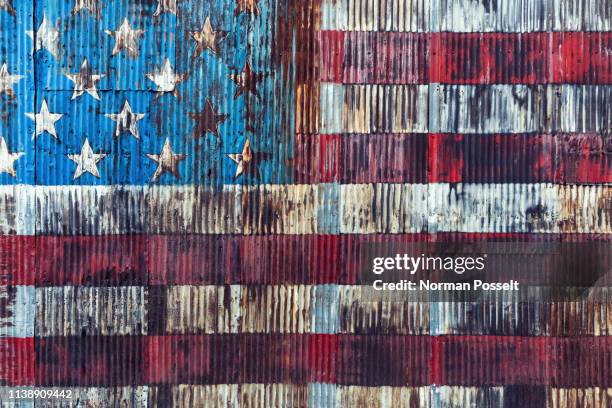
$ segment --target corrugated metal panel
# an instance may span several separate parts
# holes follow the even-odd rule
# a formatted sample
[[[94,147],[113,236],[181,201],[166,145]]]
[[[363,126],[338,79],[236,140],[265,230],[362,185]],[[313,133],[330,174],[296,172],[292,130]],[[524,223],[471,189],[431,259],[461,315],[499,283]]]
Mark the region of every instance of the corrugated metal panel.
[[[604,186],[599,185],[583,186],[583,187],[567,185],[569,186],[559,186],[558,199],[561,211],[560,216],[560,223],[561,231],[571,233],[597,231],[609,231],[612,224],[612,191]]]
[[[552,25],[549,17],[553,8],[552,4],[529,0],[518,0],[511,3],[507,2],[496,2],[461,0],[437,0],[439,15],[434,16],[440,31],[475,32],[492,32],[496,31],[507,32],[549,31]]]
[[[311,185],[266,185],[250,187],[228,186],[222,192],[194,187],[175,188],[126,186],[42,187],[20,186],[19,195],[25,198],[16,203],[11,187],[0,192],[7,209],[3,228],[6,232],[29,236],[32,225],[21,223],[25,216],[37,212],[38,234],[86,235],[134,233],[256,233],[299,234],[326,233],[331,221],[337,220],[341,233],[398,233],[458,231],[469,232],[578,232],[609,233],[612,229],[608,215],[610,187],[606,185],[592,186],[576,185],[567,187],[547,183],[535,184],[450,184],[446,183],[416,184],[376,184]],[[336,200],[327,200],[330,188],[338,190]],[[78,199],[79,205],[74,205],[73,199]],[[495,212],[495,219],[488,217]]]
[[[568,183],[612,183],[612,163],[605,138],[596,133],[532,134],[490,134],[327,134],[314,137],[310,135],[296,135],[296,141],[302,147],[292,164],[297,173],[296,180],[303,182],[415,183],[436,182],[507,183],[543,182]]]
[[[429,4],[419,0],[404,2],[393,0],[376,1],[372,0],[323,0],[322,9],[322,29],[334,29],[350,31],[413,31],[499,32],[557,31],[608,31],[612,29],[609,3],[592,0],[581,2],[577,0],[567,1],[556,0],[551,3],[544,4],[534,0],[520,0],[502,3],[485,1],[451,0],[438,0]]]
[[[430,398],[427,387],[369,387],[348,386],[340,387],[336,392],[336,406],[343,407],[369,407],[376,408],[399,407],[419,407],[428,408],[430,405]]]
[[[447,408],[474,407],[491,407],[489,408],[504,406],[504,393],[505,389],[501,387],[452,387],[445,386],[432,390],[432,406]]]
[[[124,286],[118,287],[79,287],[65,286],[65,287],[36,288],[36,333],[38,337],[57,336],[81,336],[103,335],[107,336],[124,335],[143,335],[147,334],[146,288]]]
[[[165,332],[178,334],[197,333],[238,333],[241,328],[241,288],[237,286],[218,287],[214,286],[176,286],[168,288],[167,292],[159,294],[166,300],[165,308],[159,310],[164,312],[159,314],[154,306],[151,310],[150,320],[162,319],[166,321],[158,323]]]
[[[341,87],[330,84],[323,84],[321,88],[322,98],[322,104],[337,107],[333,112],[341,112],[343,115],[336,114],[332,117],[322,117],[320,131],[327,133],[410,133],[426,132],[428,128],[428,86],[418,85],[401,85],[393,86],[371,85],[348,85]],[[328,108],[321,112],[329,112]]]
[[[327,285],[293,285],[247,286],[232,286],[109,287],[73,289],[69,287],[37,288],[37,304],[29,303],[28,293],[33,287],[17,286],[6,290],[2,337],[31,337],[36,329],[37,337],[81,335],[205,334],[244,333],[314,333],[442,335],[467,335],[472,334],[526,336],[608,336],[612,330],[612,315],[609,311],[609,290],[602,287],[596,299],[572,301],[521,301],[499,296],[477,302],[463,303],[448,301],[422,303],[406,299],[384,300],[377,299],[377,293],[369,286]],[[545,298],[544,287],[538,298]],[[530,288],[533,294],[537,288]]]
[[[10,386],[29,384],[33,384],[35,379],[35,364],[36,358],[35,354],[34,337],[26,337],[22,338],[14,337],[10,337],[6,338],[0,337],[0,356],[2,356],[2,365],[0,365],[0,377],[3,383]]]
[[[115,387],[111,388],[95,387],[82,387],[68,388],[72,393],[72,399],[54,399],[36,398],[34,401],[36,407],[51,408],[103,408],[107,407],[128,408],[147,408],[151,391],[150,387],[132,386],[127,387]],[[66,388],[53,388],[51,390],[66,391]]]
[[[340,323],[340,333],[372,334],[376,333],[385,334],[407,334],[420,335],[429,334],[430,329],[429,310],[432,306],[430,303],[413,302],[401,300],[374,301],[372,286],[341,286],[339,290],[338,311]]]
[[[0,286],[0,337],[17,337],[22,338],[34,336],[34,323],[33,318],[36,307],[33,286]]]
[[[416,84],[437,83],[460,84],[541,84],[545,83],[608,84],[612,82],[610,67],[612,55],[609,51],[612,38],[611,33],[593,32],[572,32],[470,33],[449,33],[445,32],[424,34],[387,32],[361,32],[323,31],[319,37],[321,64],[320,79],[325,82],[338,83],[379,84]]]
[[[1,184],[6,185],[22,183],[34,183],[34,170],[26,157],[33,154],[35,150],[35,140],[30,136],[34,134],[35,123],[27,117],[27,113],[38,112],[40,102],[35,95],[35,82],[32,75],[34,71],[34,65],[31,52],[32,42],[25,32],[32,30],[32,8],[26,3],[15,1],[5,4],[0,12],[0,25],[2,29],[0,33],[0,74],[2,81],[0,88],[0,97],[2,101],[0,105],[0,141],[4,141],[9,153],[22,153],[13,164],[14,173],[3,171]]]
[[[321,23],[322,29],[336,29],[350,31],[403,31],[416,32],[428,31],[430,27],[430,12],[435,14],[435,10],[425,0],[384,0],[380,1],[372,0],[323,0],[321,7],[322,12]]]
[[[436,319],[431,331],[441,335],[448,334],[464,335],[471,334],[520,336],[609,336],[612,332],[612,317],[610,302],[577,301],[573,302],[500,302],[494,303],[477,302],[472,303],[444,302],[432,304],[430,308],[436,308],[435,314]]]
[[[551,388],[547,406],[553,408],[585,407],[584,408],[606,407],[612,404],[612,389],[609,388],[590,387],[586,388]]]

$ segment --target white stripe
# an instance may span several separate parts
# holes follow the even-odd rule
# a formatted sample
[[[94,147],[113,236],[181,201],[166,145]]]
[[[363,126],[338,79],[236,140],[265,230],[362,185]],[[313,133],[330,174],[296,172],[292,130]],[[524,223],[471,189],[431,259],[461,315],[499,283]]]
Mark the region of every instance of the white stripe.
[[[10,407],[33,407],[35,401],[37,407],[56,407],[62,401],[79,401],[86,406],[127,406],[136,408],[161,407],[165,402],[177,407],[238,408],[244,406],[257,408],[278,407],[343,408],[366,407],[370,408],[449,407],[503,406],[512,402],[511,397],[504,386],[469,387],[463,386],[424,386],[418,387],[337,385],[333,384],[309,383],[304,385],[292,384],[224,384],[202,385],[181,384],[169,386],[170,402],[166,401],[162,388],[155,386],[120,387],[44,387],[44,390],[72,390],[71,400],[45,399],[25,399],[18,403],[9,398],[9,391],[33,389],[32,387],[0,387],[0,405]],[[544,393],[545,407],[560,408],[579,406],[592,407],[606,406],[612,399],[612,388],[589,387],[581,388],[560,388],[543,386],[540,391]],[[513,392],[520,392],[520,387],[512,386]]]
[[[320,98],[320,133],[420,133],[427,132],[428,126],[428,85],[344,85],[323,83],[321,87]]]
[[[371,285],[287,285],[244,286],[186,285],[165,287],[165,303],[161,304],[163,312],[150,309],[151,296],[147,287],[56,287],[36,288],[36,314],[32,305],[29,315],[20,315],[29,319],[30,332],[19,336],[14,333],[10,337],[33,337],[33,315],[36,315],[36,337],[87,335],[139,335],[265,333],[296,334],[319,333],[338,334],[459,335],[600,336],[612,336],[612,299],[612,288],[601,288],[597,300],[587,299],[568,302],[547,300],[548,288],[521,288],[520,292],[490,292],[478,302],[436,301],[444,298],[444,293],[435,291],[424,293],[375,290]],[[575,324],[568,326],[561,324],[556,317],[569,316]],[[147,325],[147,314],[152,314],[149,318],[157,319],[155,333]],[[381,277],[386,282],[394,282],[394,278]]]
[[[602,0],[553,0],[549,1],[531,0],[496,1],[470,0],[323,0],[321,25],[324,30],[359,31],[438,32],[442,31],[459,32],[511,32],[556,31],[612,31],[612,11],[609,2]]]
[[[322,29],[328,29],[348,31],[388,31],[421,32],[429,31],[430,21],[430,10],[429,1],[425,0],[323,0],[321,21]]]
[[[36,335],[40,337],[53,336],[96,335],[147,335],[146,307],[147,297],[146,288],[134,286],[100,287],[81,287],[66,286],[64,287],[52,287],[36,288]]]
[[[26,386],[14,387],[1,386],[0,391],[0,406],[8,408],[20,408],[41,407],[45,408],[70,407],[123,407],[144,408],[149,407],[149,398],[156,394],[151,392],[157,387],[141,386],[107,387],[72,387],[68,386],[56,387],[30,387]],[[39,397],[35,398],[28,398],[27,390],[36,390]],[[21,391],[22,398],[16,399],[15,395],[17,390]],[[56,392],[56,397],[48,397]],[[63,399],[58,395],[64,395]]]
[[[285,234],[348,233],[484,232],[612,233],[612,185],[557,185],[548,183],[528,184],[455,184],[443,183],[421,184],[377,184],[263,185],[257,186],[228,185],[217,191],[195,186],[0,186],[0,202],[13,202],[0,215],[0,233],[25,235],[44,234],[89,235],[138,233]],[[338,197],[331,201],[324,197]]]
[[[320,133],[422,133],[426,132],[475,133],[577,132],[582,133],[594,132],[603,133],[612,132],[612,86],[600,85],[455,85],[441,84],[419,85],[345,85],[322,83],[320,95]]]

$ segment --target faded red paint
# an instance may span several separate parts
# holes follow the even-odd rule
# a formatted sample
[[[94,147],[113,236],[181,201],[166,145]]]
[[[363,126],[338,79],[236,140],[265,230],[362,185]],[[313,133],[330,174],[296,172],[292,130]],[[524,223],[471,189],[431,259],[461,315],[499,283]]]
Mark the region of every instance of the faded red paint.
[[[0,338],[0,372],[0,384],[5,385],[12,386],[29,385],[34,384],[35,374],[35,365],[34,338]]]
[[[306,135],[297,134],[295,143],[301,147],[296,152],[292,163],[297,183],[329,182],[352,183],[431,183],[438,182],[495,183],[512,182],[597,183],[612,182],[612,142],[598,134],[430,134]]]
[[[229,235],[141,235],[123,236],[119,235],[91,236],[38,236],[35,241],[32,236],[6,236],[1,239],[5,247],[16,248],[11,261],[0,265],[0,273],[7,284],[44,286],[79,285],[110,286],[114,285],[225,284],[278,284],[282,283],[307,284],[323,284],[327,283],[354,284],[358,282],[361,246],[367,243],[380,242],[473,242],[496,241],[539,242],[567,242],[612,241],[611,235],[593,234],[495,234],[440,233],[434,234],[304,235],[233,236]],[[35,278],[33,270],[38,270]],[[113,256],[119,252],[122,256]]]
[[[35,242],[36,240],[34,236],[22,236],[0,235],[0,285],[12,285],[16,284],[31,285],[35,282]]]
[[[572,338],[544,337],[488,336],[442,336],[434,338],[438,352],[433,361],[438,370],[436,376],[432,381],[438,384],[476,386],[524,384],[539,385],[548,385],[560,387],[587,387],[591,386],[608,387],[612,386],[612,336]]]
[[[305,384],[311,382],[325,382],[333,379],[336,342],[327,335],[238,334],[234,335],[151,336],[145,338],[146,344],[146,384],[208,384],[241,383],[282,383]],[[320,351],[327,354],[316,354]]]
[[[34,347],[36,352],[31,353],[36,362],[35,370],[36,385],[47,386],[116,386],[144,384],[144,337],[128,336],[82,336],[36,338]]]
[[[491,84],[498,83],[521,84],[567,83],[612,84],[612,32],[568,32],[494,33],[430,33],[426,34],[385,32],[349,32],[323,31],[319,38],[322,62],[321,81],[343,83],[419,84],[432,83],[465,84]]]
[[[343,70],[345,51],[345,32],[341,31],[319,31],[318,34],[319,54],[322,62],[322,68],[320,71],[320,80],[324,82],[342,82],[344,73]]]
[[[443,385],[486,386],[531,384],[564,387],[612,387],[612,337],[575,337],[461,336],[321,335],[236,334],[230,335],[79,337],[44,338],[36,340],[36,354],[35,380],[37,385],[80,385],[85,386],[252,383],[285,383],[302,384],[317,382],[373,386],[392,385],[396,386]],[[15,363],[0,371],[2,380],[11,385],[34,384],[34,345],[32,339],[1,339],[0,350],[10,353]]]
[[[557,32],[552,34],[552,83],[576,83],[599,84],[612,84],[612,32]]]

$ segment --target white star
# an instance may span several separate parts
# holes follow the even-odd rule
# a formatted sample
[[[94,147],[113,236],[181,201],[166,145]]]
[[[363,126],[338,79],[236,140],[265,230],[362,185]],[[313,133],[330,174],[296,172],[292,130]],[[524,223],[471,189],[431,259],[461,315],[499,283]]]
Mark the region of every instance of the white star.
[[[223,37],[223,33],[214,31],[210,21],[210,17],[206,17],[206,19],[200,31],[189,32],[190,36],[196,41],[196,47],[194,51],[193,58],[197,57],[200,53],[207,49],[211,51],[213,54],[218,55],[218,41]]]
[[[59,50],[58,46],[59,32],[54,26],[50,25],[46,18],[46,14],[43,14],[43,19],[41,24],[36,32],[32,31],[26,31],[26,33],[31,39],[35,41],[34,48],[34,52],[44,48],[57,59],[59,56]]]
[[[55,128],[55,122],[59,120],[64,114],[50,113],[47,102],[43,99],[40,111],[39,113],[26,113],[26,116],[35,122],[36,126],[35,132],[32,137],[34,139],[39,135],[46,131],[56,139],[58,139]]]
[[[152,182],[156,181],[160,176],[166,172],[172,173],[177,179],[180,178],[178,167],[179,162],[186,158],[186,154],[175,154],[173,152],[168,138],[167,138],[160,153],[161,154],[147,154],[147,157],[159,164],[151,179]]]
[[[128,101],[126,100],[123,107],[121,112],[115,114],[111,113],[109,114],[105,114],[105,116],[116,122],[116,128],[114,136],[118,137],[125,131],[129,132],[137,139],[139,139],[139,131],[137,126],[137,122],[143,118],[144,118],[145,114],[137,113],[133,113],[130,105]]]
[[[85,139],[82,149],[80,154],[70,154],[66,156],[77,164],[73,178],[76,179],[82,176],[85,172],[89,172],[94,176],[98,178],[100,177],[96,164],[108,155],[103,153],[95,154],[93,151],[87,139]]]
[[[159,0],[157,7],[153,15],[157,17],[163,13],[168,12],[176,15],[177,13],[177,4],[176,0]]]
[[[99,13],[98,0],[75,0],[75,4],[71,12],[72,14],[76,14],[78,12],[82,10],[87,10],[91,12],[92,14],[100,16],[99,15]]]
[[[2,9],[6,11],[10,14],[14,16],[16,15],[16,12],[12,4],[11,0],[0,0],[0,9]]]
[[[12,90],[13,85],[24,77],[21,75],[11,75],[8,70],[6,62],[0,68],[0,93],[6,93],[9,97],[13,98],[15,97],[13,89]]]
[[[242,153],[234,154],[227,154],[228,157],[237,164],[236,172],[234,177],[236,178],[243,174],[247,170],[252,160],[253,156],[252,151],[250,147],[250,141],[247,139],[243,148]]]
[[[102,74],[92,74],[92,71],[86,58],[85,57],[78,73],[74,74],[66,74],[67,77],[75,84],[74,91],[71,98],[73,100],[86,92],[97,100],[100,100],[96,87],[96,82],[97,82],[106,75]]]
[[[16,178],[16,172],[14,168],[14,162],[25,153],[20,152],[16,153],[9,153],[6,142],[4,138],[0,136],[0,173],[7,173],[12,176]]]
[[[163,66],[159,70],[155,69],[153,73],[147,73],[146,76],[148,78],[156,84],[158,88],[156,92],[174,92],[175,97],[179,98],[178,91],[175,89],[177,84],[184,80],[186,76],[185,74],[176,74],[173,69],[169,59],[165,59]]]
[[[132,29],[126,17],[120,27],[115,31],[105,30],[105,33],[115,38],[115,45],[112,54],[113,56],[118,54],[123,49],[125,49],[129,57],[138,57],[139,53],[138,39],[144,34],[144,31],[140,29]]]

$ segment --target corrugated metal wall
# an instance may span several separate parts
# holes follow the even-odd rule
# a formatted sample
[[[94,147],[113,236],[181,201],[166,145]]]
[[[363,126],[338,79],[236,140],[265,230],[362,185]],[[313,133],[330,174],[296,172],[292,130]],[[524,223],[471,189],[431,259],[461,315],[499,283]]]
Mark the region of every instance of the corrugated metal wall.
[[[451,242],[612,242],[612,0],[183,0],[0,0],[0,83],[0,135],[10,153],[23,153],[10,167],[0,145],[0,405],[12,407],[564,407],[612,407],[612,301],[607,287],[598,300],[526,302],[502,297],[483,302],[375,301],[361,273],[364,249],[374,243]],[[72,389],[72,400],[9,401],[8,392],[18,386]],[[100,157],[95,173],[75,174],[76,162],[69,157],[80,153],[86,140]],[[197,50],[194,34],[208,24],[220,35],[216,49]],[[125,20],[137,32],[136,49],[116,49],[118,32]],[[96,78],[80,96],[71,77],[82,71],[85,59]],[[576,254],[567,269],[580,276],[594,269],[590,254]],[[165,141],[181,158],[154,177]],[[43,101],[52,113],[61,114],[51,131],[38,132]],[[135,114],[121,130],[114,118],[127,102]],[[166,68],[177,74],[174,85],[151,80]],[[254,72],[252,88],[242,89],[238,78],[248,67]],[[41,37],[43,19],[57,31],[57,42]],[[218,124],[201,118],[210,107]],[[235,158],[239,153],[246,169],[240,173]],[[611,258],[604,253],[598,260],[604,266]]]

